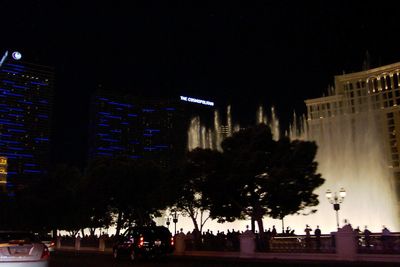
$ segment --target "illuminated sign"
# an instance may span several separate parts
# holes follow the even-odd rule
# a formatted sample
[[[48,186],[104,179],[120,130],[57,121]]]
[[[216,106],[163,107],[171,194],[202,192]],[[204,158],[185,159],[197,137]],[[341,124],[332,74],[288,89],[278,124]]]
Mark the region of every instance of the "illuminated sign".
[[[7,57],[8,55],[8,51],[6,51],[2,58],[0,62],[0,68]]]
[[[214,106],[214,102],[194,98],[185,96],[180,96],[180,100],[183,101],[196,103],[210,106]]]
[[[16,60],[20,60],[22,57],[21,53],[17,51],[16,51],[12,53],[12,57]]]

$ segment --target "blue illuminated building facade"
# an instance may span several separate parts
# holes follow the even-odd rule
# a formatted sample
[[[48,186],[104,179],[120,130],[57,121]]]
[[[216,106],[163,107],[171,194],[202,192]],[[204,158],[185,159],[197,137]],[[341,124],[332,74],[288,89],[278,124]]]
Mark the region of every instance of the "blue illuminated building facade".
[[[182,116],[183,112],[179,112],[179,108],[174,104],[167,100],[162,100],[146,99],[123,95],[119,95],[102,92],[97,92],[92,100],[90,144],[89,159],[93,159],[99,157],[107,157],[126,156],[135,159],[141,158],[150,159],[160,163],[164,167],[169,167],[172,161],[178,157],[182,156],[186,145],[185,140],[185,125],[182,125]]]
[[[48,67],[36,65],[19,60],[10,56],[11,57],[3,57],[3,61],[0,67],[0,157],[7,159],[7,168],[6,181],[7,187],[22,186],[41,178],[47,172],[50,158],[50,122],[51,118],[54,70]]]

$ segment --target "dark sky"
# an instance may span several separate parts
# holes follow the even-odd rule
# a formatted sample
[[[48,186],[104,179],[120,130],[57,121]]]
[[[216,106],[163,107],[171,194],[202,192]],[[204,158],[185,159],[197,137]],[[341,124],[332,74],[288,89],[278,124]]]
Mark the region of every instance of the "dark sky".
[[[2,0],[0,4],[1,20],[0,51],[8,49],[22,52],[25,60],[54,66],[56,71],[55,108],[57,160],[67,161],[85,145],[88,99],[99,83],[110,90],[130,92],[135,95],[146,95],[175,97],[182,93],[222,103],[230,102],[237,117],[255,116],[253,111],[258,103],[275,106],[280,117],[286,122],[294,109],[303,113],[305,99],[319,97],[333,81],[333,75],[361,70],[366,51],[370,54],[372,67],[400,61],[399,31],[400,5],[394,1],[245,1],[215,1],[220,5],[195,5],[189,0],[183,5],[174,4],[170,1],[141,1],[145,6],[136,1],[75,1],[32,1]]]

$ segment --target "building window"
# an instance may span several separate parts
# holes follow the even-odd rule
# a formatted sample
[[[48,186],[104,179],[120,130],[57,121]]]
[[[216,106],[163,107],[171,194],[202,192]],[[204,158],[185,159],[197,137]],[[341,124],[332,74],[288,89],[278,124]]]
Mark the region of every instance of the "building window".
[[[364,88],[365,88],[366,84],[365,81],[362,81],[361,83],[361,87]]]
[[[385,88],[390,90],[391,88],[391,81],[390,76],[386,76],[386,87]]]
[[[393,84],[394,88],[399,88],[399,84],[398,73],[394,73],[393,76]]]
[[[380,81],[381,90],[384,90],[385,88],[385,79],[386,78],[382,77],[381,76]]]

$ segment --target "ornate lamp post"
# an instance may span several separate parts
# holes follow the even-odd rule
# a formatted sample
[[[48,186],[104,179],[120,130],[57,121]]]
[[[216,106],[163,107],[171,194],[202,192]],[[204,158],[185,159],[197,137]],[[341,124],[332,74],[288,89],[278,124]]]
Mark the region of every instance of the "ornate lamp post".
[[[338,212],[340,209],[340,203],[342,203],[343,202],[346,195],[346,190],[345,192],[344,188],[341,188],[339,192],[339,196],[336,192],[332,193],[331,190],[328,189],[326,192],[326,196],[328,200],[332,205],[333,203],[333,207],[336,212],[337,229],[338,228],[339,230],[339,217]]]
[[[179,215],[177,214],[176,209],[173,214],[172,214],[174,226],[174,232],[176,236],[176,223],[177,225]]]
[[[169,231],[170,222],[170,218],[168,216],[166,219],[166,224],[168,228]]]

